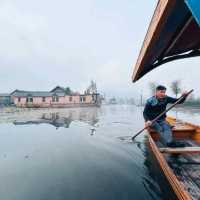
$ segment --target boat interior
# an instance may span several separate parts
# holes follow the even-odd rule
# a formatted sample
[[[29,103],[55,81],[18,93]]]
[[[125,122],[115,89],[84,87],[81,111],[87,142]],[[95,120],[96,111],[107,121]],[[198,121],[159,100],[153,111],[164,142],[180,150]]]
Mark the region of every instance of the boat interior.
[[[168,122],[172,125],[173,135],[176,141],[183,143],[185,147],[171,148],[167,148],[162,146],[159,141],[159,136],[154,130],[150,129],[150,134],[162,154],[170,167],[173,171],[177,178],[182,184],[185,190],[189,192],[192,198],[192,199],[199,200],[200,198],[200,127],[192,124],[181,121],[171,117],[168,117]]]

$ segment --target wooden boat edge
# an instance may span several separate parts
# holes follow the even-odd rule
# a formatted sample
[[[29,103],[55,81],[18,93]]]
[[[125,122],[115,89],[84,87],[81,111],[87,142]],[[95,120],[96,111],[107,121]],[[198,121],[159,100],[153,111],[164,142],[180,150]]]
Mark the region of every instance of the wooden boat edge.
[[[178,199],[179,200],[192,200],[192,199],[189,193],[185,190],[183,185],[181,183],[177,178],[169,166],[163,155],[160,152],[157,146],[153,140],[153,139],[149,133],[148,135],[148,139],[149,145],[159,165],[168,181]]]

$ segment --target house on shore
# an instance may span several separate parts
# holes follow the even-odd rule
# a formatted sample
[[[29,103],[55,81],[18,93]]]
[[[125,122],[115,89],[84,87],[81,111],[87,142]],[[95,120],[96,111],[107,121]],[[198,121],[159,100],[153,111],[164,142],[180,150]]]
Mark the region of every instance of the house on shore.
[[[32,91],[16,90],[7,96],[2,97],[2,99],[6,97],[10,98],[9,99],[9,102],[13,104],[17,107],[30,108],[48,108],[53,107],[57,108],[70,107],[74,107],[95,106],[100,106],[101,104],[101,98],[99,93],[94,93],[86,92],[83,94],[81,94],[77,92],[72,92],[62,87],[58,86],[56,87],[50,91]]]
[[[11,104],[11,98],[10,94],[5,93],[1,93],[0,96],[0,106],[7,106]]]

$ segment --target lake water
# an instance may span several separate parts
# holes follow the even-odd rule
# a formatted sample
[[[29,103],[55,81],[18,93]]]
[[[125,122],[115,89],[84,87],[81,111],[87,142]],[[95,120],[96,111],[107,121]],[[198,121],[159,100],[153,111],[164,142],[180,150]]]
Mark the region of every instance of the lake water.
[[[142,108],[133,106],[119,105],[103,106],[99,108],[42,109],[37,110],[25,109],[11,109],[9,108],[0,110],[0,193],[0,199],[5,200],[133,200],[157,200],[166,199],[165,194],[162,193],[159,185],[152,176],[149,170],[144,141],[144,134],[138,136],[134,144],[129,138],[143,127]],[[198,110],[178,109],[178,117],[200,125],[200,115]],[[175,112],[169,114],[176,116]]]

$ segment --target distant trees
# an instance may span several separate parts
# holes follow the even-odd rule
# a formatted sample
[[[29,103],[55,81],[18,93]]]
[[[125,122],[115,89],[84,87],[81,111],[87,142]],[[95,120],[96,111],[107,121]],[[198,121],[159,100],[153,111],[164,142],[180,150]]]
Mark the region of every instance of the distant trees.
[[[180,80],[176,80],[172,82],[170,86],[171,89],[174,94],[175,94],[175,95],[177,99],[178,94],[181,93],[182,89],[181,88],[181,81]]]
[[[194,96],[194,94],[190,94],[187,99],[185,103],[181,106],[192,106],[199,107],[200,105],[200,98],[197,97],[196,99]],[[175,80],[171,83],[170,87],[173,93],[174,93],[176,97],[177,99],[178,93],[179,95],[182,91],[181,82],[180,80]]]
[[[110,98],[107,102],[107,104],[112,104],[127,105],[135,105],[136,103],[135,104],[135,99],[131,97],[130,98],[124,97],[119,97],[115,98],[117,97],[114,97]]]
[[[111,97],[113,98],[110,98],[108,104],[117,104],[117,101],[115,97]]]
[[[158,84],[155,82],[150,82],[149,84],[149,88],[152,96],[155,94],[156,88]]]
[[[127,103],[131,105],[135,105],[136,103],[134,98],[129,98],[128,100],[127,98]]]
[[[195,98],[193,94],[189,94],[191,95],[189,96],[184,104],[184,105],[189,106],[199,107],[200,105],[200,98],[198,97],[199,98]]]
[[[181,94],[182,89],[181,88],[181,81],[179,80],[174,80],[170,85],[170,87],[173,93],[177,97],[180,92]],[[156,87],[159,85],[155,82],[149,82],[149,87],[151,95],[154,95],[156,90]]]
[[[71,95],[72,93],[72,89],[71,91],[70,87],[66,87],[65,90],[65,94],[67,95]]]

